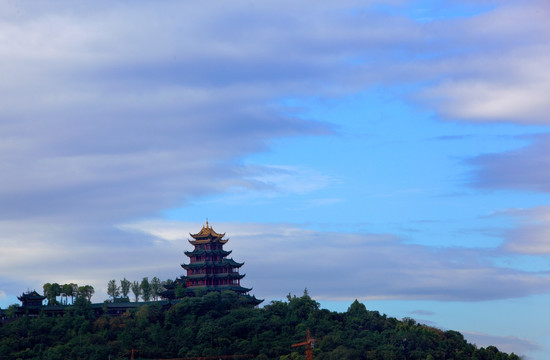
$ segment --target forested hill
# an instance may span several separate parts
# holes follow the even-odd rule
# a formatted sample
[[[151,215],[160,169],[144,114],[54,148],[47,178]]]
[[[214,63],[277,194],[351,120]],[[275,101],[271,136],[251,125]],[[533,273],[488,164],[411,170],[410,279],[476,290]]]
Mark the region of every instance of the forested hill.
[[[307,295],[288,297],[288,301],[277,301],[258,309],[245,306],[230,292],[213,292],[199,298],[185,298],[164,312],[157,303],[149,304],[123,316],[95,318],[86,303],[76,306],[63,317],[52,318],[43,315],[37,318],[23,317],[0,326],[0,359],[31,359],[50,360],[83,359],[99,360],[110,359],[129,359],[131,349],[136,349],[136,359],[163,359],[219,355],[252,354],[254,359],[304,359],[304,348],[290,345],[305,341],[306,329],[315,338],[314,359],[355,360],[368,359],[451,360],[490,360],[519,359],[517,355],[499,352],[496,347],[478,348],[466,342],[461,334],[455,331],[443,331],[420,324],[411,319],[399,320],[366,309],[364,305],[355,301],[344,314],[319,308],[319,304]]]

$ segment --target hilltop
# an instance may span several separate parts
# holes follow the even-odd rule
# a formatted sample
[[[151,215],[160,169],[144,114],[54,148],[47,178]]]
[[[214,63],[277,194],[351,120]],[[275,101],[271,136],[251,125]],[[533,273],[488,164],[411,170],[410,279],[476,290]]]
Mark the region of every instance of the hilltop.
[[[129,311],[120,316],[96,316],[88,303],[82,302],[70,308],[64,316],[52,317],[43,314],[35,318],[25,316],[3,324],[0,328],[0,359],[37,359],[44,360],[75,359],[129,359],[131,349],[138,349],[136,356],[143,359],[153,359],[221,355],[250,354],[256,359],[298,360],[304,358],[303,348],[291,348],[292,344],[304,341],[308,328],[315,340],[314,357],[319,360],[367,359],[386,360],[400,359],[419,360],[470,360],[519,360],[518,356],[501,352],[495,347],[479,348],[467,342],[459,332],[441,330],[417,323],[412,319],[401,320],[366,309],[365,305],[357,301],[353,302],[346,312],[341,313],[322,309],[306,292],[300,297],[287,295],[287,301],[275,301],[261,308],[255,308],[239,300],[233,291],[207,293],[201,297],[190,297],[179,300],[167,310],[154,302]]]

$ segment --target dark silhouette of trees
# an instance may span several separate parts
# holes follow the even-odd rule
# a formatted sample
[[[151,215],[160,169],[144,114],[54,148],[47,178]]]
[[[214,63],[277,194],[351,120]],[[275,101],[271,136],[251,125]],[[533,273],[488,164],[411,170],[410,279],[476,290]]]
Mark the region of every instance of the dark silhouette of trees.
[[[95,292],[95,289],[90,285],[86,285],[78,287],[77,298],[83,298],[87,300],[89,303],[91,300],[91,298]]]
[[[117,284],[116,280],[113,279],[108,282],[107,291],[108,296],[110,296],[113,302],[120,294],[120,289],[118,285]]]
[[[131,285],[131,282],[125,278],[122,280],[120,280],[120,288],[122,296],[122,297],[127,298],[129,294]]]
[[[77,285],[73,283],[68,283],[70,284],[63,284],[61,287],[61,292],[63,295],[65,299],[64,304],[68,304],[68,297],[71,297],[71,303],[75,302],[74,301],[74,297],[77,295],[78,287]]]
[[[154,276],[150,283],[151,289],[151,294],[153,298],[153,300],[157,301],[159,297],[159,293],[163,290],[163,288],[162,284],[159,278],[155,277]]]
[[[53,317],[42,315],[36,318],[24,317],[4,323],[0,328],[0,359],[69,359],[129,359],[130,349],[138,349],[140,358],[144,359],[213,356],[225,354],[252,354],[256,359],[303,360],[303,352],[289,345],[304,341],[308,328],[315,339],[314,356],[316,360],[375,360],[398,359],[419,360],[519,360],[518,355],[501,353],[496,347],[479,348],[466,342],[461,334],[455,331],[444,331],[420,324],[412,319],[400,320],[366,309],[365,305],[357,301],[353,302],[346,312],[340,313],[319,308],[319,304],[306,293],[300,297],[288,296],[287,301],[275,301],[262,308],[251,308],[233,292],[209,292],[200,297],[187,297],[176,302],[167,310],[163,310],[160,302],[147,303],[119,317],[106,316],[94,317],[89,301],[84,297],[78,297],[65,316]]]
[[[48,302],[48,305],[57,305],[58,303],[57,299],[56,299],[61,293],[61,291],[62,287],[57,283],[47,283],[43,285],[44,297],[45,295]]]
[[[135,299],[135,302],[138,302],[139,298],[139,297],[141,294],[141,287],[139,282],[135,281],[131,284],[131,290],[134,295]]]
[[[152,291],[151,286],[149,282],[148,277],[144,277],[141,282],[140,285],[141,290],[142,298],[146,302],[151,300]]]

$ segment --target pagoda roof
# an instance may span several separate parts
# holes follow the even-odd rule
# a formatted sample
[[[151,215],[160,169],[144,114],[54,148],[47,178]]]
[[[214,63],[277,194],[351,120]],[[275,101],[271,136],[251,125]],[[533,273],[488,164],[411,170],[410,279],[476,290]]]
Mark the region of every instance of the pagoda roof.
[[[247,295],[242,294],[241,296],[247,301],[255,306],[256,306],[263,302],[265,300],[263,299],[257,299],[255,296]]]
[[[196,262],[188,264],[181,264],[181,265],[184,269],[193,268],[198,268],[210,266],[217,267],[234,267],[239,268],[244,265],[244,261],[243,263],[239,263],[230,258],[231,259],[225,259],[225,258],[218,261],[204,261]]]
[[[185,251],[184,253],[189,257],[198,255],[211,254],[226,256],[232,253],[232,251],[231,250],[227,251],[222,249],[212,250],[205,250],[201,249],[202,250]]]
[[[195,286],[190,286],[189,289],[203,288],[208,291],[219,291],[228,290],[233,291],[239,293],[246,293],[252,290],[252,288],[246,288],[239,285],[217,285],[213,286],[209,285],[205,286],[206,285],[197,285]]]
[[[234,267],[240,267],[244,265],[244,261],[243,263],[239,263],[235,261],[231,258],[227,259],[228,258],[225,258],[221,260],[222,266],[226,266],[228,265]]]
[[[233,279],[241,279],[245,277],[245,274],[233,273],[222,273],[218,274],[194,274],[186,276],[183,278],[190,279],[198,279],[213,278],[222,279],[226,278]]]
[[[226,244],[229,239],[223,239],[225,233],[221,234],[217,233],[213,229],[211,225],[210,227],[207,220],[206,225],[203,225],[202,229],[196,234],[189,234],[195,240],[189,240],[190,243],[194,245],[197,244],[204,244],[212,242],[218,242],[222,244]]]
[[[22,295],[17,298],[21,301],[26,300],[41,300],[39,301],[46,299],[46,296],[43,296],[34,291],[30,292],[24,293]]]

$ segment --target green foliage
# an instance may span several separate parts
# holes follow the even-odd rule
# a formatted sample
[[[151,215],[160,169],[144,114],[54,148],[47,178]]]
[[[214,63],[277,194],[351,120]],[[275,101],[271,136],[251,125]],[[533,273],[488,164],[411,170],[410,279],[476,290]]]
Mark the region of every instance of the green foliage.
[[[131,290],[134,295],[135,298],[135,302],[138,302],[140,296],[142,292],[140,284],[138,281],[134,281],[131,285]]]
[[[78,299],[79,298],[85,298],[89,303],[91,300],[91,298],[95,292],[95,289],[90,285],[86,285],[78,287],[77,296],[77,301]]]
[[[71,303],[73,303],[75,298],[78,294],[78,285],[73,283],[65,284],[61,285],[57,283],[47,283],[43,285],[43,292],[49,305],[58,305],[59,303],[57,299],[58,296],[61,296],[61,300],[62,304],[68,304],[68,297],[71,297]]]
[[[151,294],[153,298],[154,301],[158,300],[159,294],[163,289],[162,283],[158,277],[153,277],[153,278],[150,283],[151,289]]]
[[[152,291],[151,286],[149,282],[148,277],[144,277],[141,282],[140,285],[142,296],[143,300],[146,301],[146,302],[151,300]]]
[[[120,280],[120,290],[123,298],[124,298],[128,297],[129,291],[130,293],[131,282],[125,278],[122,280]]]
[[[306,330],[310,330],[315,340],[314,357],[319,360],[367,360],[406,359],[413,360],[473,359],[520,360],[516,355],[502,353],[496,347],[478,348],[466,342],[461,334],[455,331],[443,331],[426,326],[407,318],[402,321],[369,310],[361,303],[355,300],[344,314],[322,309],[306,292],[299,297],[289,295],[286,301],[275,301],[261,309],[248,307],[232,292],[209,292],[200,297],[186,297],[176,302],[167,310],[163,310],[160,303],[149,303],[118,317],[103,316],[95,318],[86,297],[79,297],[65,316],[55,317],[40,316],[36,318],[24,317],[0,325],[0,359],[116,359],[129,358],[131,348],[139,350],[139,358],[145,359],[242,354],[251,354],[257,359],[298,360],[304,358],[304,348],[290,346],[304,341]]]
[[[177,299],[182,298],[184,297],[186,293],[186,289],[180,284],[175,287],[175,295]]]
[[[14,318],[19,308],[19,305],[17,304],[11,304],[4,313],[7,319],[11,319]]]
[[[48,305],[57,305],[58,303],[56,297],[60,295],[62,287],[57,283],[47,283],[43,285],[43,291],[47,301],[48,301]]]
[[[74,299],[73,292],[73,284],[65,284],[61,285],[61,294],[65,297],[62,300],[63,303],[66,304],[68,303],[68,299],[69,295],[72,299]]]
[[[116,280],[113,279],[108,282],[107,290],[107,294],[111,297],[112,302],[113,301],[120,295],[120,289],[118,285],[117,284]]]

